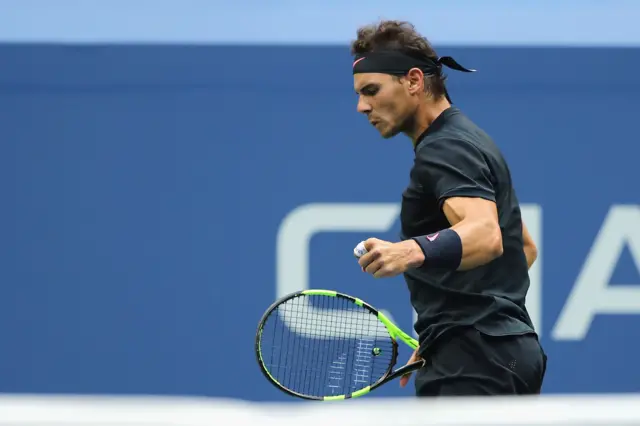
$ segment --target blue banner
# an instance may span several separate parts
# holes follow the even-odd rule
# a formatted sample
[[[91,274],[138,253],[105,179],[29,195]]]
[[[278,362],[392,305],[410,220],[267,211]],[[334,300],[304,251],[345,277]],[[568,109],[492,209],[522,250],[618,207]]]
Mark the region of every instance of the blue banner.
[[[0,78],[0,179],[4,203],[0,213],[0,334],[5,338],[0,355],[0,392],[181,394],[235,397],[253,400],[292,400],[267,383],[256,366],[253,336],[262,313],[278,295],[306,287],[336,289],[359,297],[388,312],[403,329],[412,331],[413,315],[403,278],[376,280],[360,272],[351,249],[367,236],[396,240],[398,202],[408,179],[413,151],[404,136],[384,141],[357,111],[347,47],[67,46],[1,45],[3,68]],[[635,188],[640,150],[636,141],[639,49],[453,48],[440,50],[479,72],[469,75],[452,72],[448,83],[455,103],[493,136],[508,158],[527,223],[540,247],[540,258],[532,273],[532,288],[528,303],[550,358],[545,393],[640,391],[640,277],[640,192]],[[391,384],[370,396],[410,396],[412,391]]]

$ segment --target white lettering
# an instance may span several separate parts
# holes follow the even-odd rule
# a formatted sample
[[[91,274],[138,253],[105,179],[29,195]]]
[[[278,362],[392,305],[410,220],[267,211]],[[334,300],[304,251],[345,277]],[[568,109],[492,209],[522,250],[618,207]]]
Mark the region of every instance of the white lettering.
[[[309,245],[313,236],[321,232],[387,232],[396,221],[400,206],[396,203],[359,203],[355,204],[345,203],[338,203],[326,204],[317,203],[304,205],[295,209],[286,216],[278,231],[276,246],[276,296],[279,298],[291,293],[309,288]],[[283,318],[289,327],[301,333],[305,333],[288,318]],[[357,244],[357,240],[352,246],[345,247],[344,256],[353,256],[353,248]],[[306,305],[304,309],[316,309]]]
[[[627,245],[633,257],[636,268],[640,268],[640,207],[618,205],[611,208],[598,234],[575,284],[552,332],[552,337],[556,340],[579,340],[584,339],[596,314],[640,314],[640,286],[626,285],[609,286],[609,282],[618,262],[623,249]]]
[[[552,339],[557,340],[583,340],[596,314],[640,314],[640,287],[629,284],[610,286],[609,282],[625,245],[629,247],[636,266],[640,269],[640,206],[616,205],[611,208],[602,226],[557,322],[552,330]],[[387,232],[395,222],[400,206],[395,203],[318,203],[301,206],[292,211],[282,222],[277,237],[276,296],[280,297],[296,291],[309,288],[309,245],[313,236],[322,232]],[[538,259],[530,270],[530,287],[526,303],[531,318],[538,333],[542,335],[542,278],[543,258],[542,207],[536,204],[521,205],[523,219],[538,248]],[[352,247],[345,247],[345,255],[352,256]],[[414,322],[417,315],[413,312]]]

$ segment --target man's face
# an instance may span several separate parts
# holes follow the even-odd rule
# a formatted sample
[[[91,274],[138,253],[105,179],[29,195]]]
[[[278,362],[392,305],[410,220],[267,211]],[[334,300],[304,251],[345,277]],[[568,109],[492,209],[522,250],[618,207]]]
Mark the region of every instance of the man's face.
[[[388,74],[374,73],[362,73],[354,75],[354,88],[359,97],[357,107],[358,112],[365,114],[370,122],[380,133],[383,138],[390,138],[406,130],[416,107],[415,98],[410,95],[405,79],[398,79]]]

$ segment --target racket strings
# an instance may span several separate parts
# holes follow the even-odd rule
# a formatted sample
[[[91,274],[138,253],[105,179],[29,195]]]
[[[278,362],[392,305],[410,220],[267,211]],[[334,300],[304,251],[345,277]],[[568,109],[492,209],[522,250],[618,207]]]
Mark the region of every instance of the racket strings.
[[[286,301],[277,307],[266,320],[261,335],[261,352],[264,365],[275,380],[289,390],[304,395],[318,397],[347,395],[375,383],[389,370],[393,359],[393,343],[386,328],[373,313],[345,298],[326,296],[300,296]]]

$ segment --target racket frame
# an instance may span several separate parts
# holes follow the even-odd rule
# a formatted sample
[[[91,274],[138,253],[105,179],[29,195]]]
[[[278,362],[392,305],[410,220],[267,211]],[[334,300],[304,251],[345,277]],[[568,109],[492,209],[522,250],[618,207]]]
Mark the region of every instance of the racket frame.
[[[381,312],[371,305],[358,298],[332,290],[316,289],[309,289],[291,293],[277,300],[270,305],[262,316],[257,329],[255,341],[255,348],[256,358],[261,371],[266,378],[270,382],[283,392],[302,399],[313,400],[331,401],[348,399],[362,396],[380,386],[405,374],[418,370],[424,366],[426,361],[422,360],[404,366],[398,370],[392,371],[397,361],[398,351],[398,338],[414,350],[419,346],[419,342],[403,331]],[[267,320],[275,309],[282,304],[297,297],[314,296],[338,297],[347,300],[367,310],[376,316],[381,323],[386,327],[392,342],[393,353],[387,371],[374,383],[350,394],[344,395],[320,397],[302,394],[289,389],[277,381],[266,368],[261,353],[261,342],[262,332]]]

